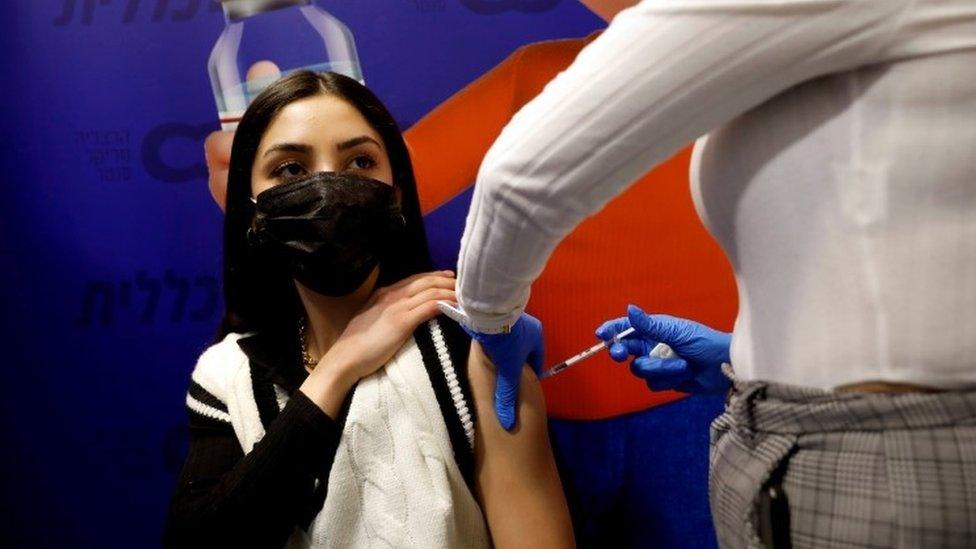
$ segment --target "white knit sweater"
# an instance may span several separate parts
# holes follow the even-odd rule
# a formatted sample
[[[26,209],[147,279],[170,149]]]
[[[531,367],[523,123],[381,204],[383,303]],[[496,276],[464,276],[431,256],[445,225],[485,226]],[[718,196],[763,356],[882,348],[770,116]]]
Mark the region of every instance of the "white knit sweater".
[[[307,531],[297,527],[286,547],[291,548],[377,547],[472,548],[491,546],[484,518],[455,461],[447,427],[415,340],[411,338],[386,366],[360,382],[354,392],[330,474],[326,501]],[[231,424],[245,453],[249,452],[265,433],[254,397],[248,359],[236,342],[242,336],[233,334],[203,354],[192,376],[198,384],[225,403]],[[474,441],[470,412],[456,388],[456,374],[436,319],[428,326],[470,445]],[[188,407],[206,415],[220,411],[212,410],[188,397]],[[281,409],[289,397],[280,387],[274,386]]]

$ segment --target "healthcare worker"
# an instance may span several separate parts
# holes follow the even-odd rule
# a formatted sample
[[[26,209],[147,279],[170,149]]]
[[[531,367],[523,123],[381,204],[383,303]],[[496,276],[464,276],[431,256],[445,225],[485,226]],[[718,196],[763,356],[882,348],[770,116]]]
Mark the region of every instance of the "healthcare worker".
[[[726,412],[712,426],[710,498],[719,541],[724,548],[790,543],[794,546],[976,547],[976,160],[976,1],[963,0],[647,0],[617,15],[607,30],[510,122],[483,161],[466,225],[459,262],[459,301],[468,329],[479,339],[517,396],[517,371],[540,343],[539,327],[522,316],[531,285],[560,240],[642,174],[699,135],[692,164],[693,193],[701,217],[727,253],[735,271],[741,306],[732,336],[687,320],[645,313],[636,307],[597,330],[604,340],[632,325],[638,333],[610,350],[615,360],[636,357],[630,368],[654,389],[725,392],[733,376]],[[668,234],[613,234],[606,238],[631,240],[633,254],[645,253],[644,242],[668,239]],[[648,353],[660,341],[671,346],[677,357],[653,358]],[[655,204],[646,204],[646,216],[655,216]]]

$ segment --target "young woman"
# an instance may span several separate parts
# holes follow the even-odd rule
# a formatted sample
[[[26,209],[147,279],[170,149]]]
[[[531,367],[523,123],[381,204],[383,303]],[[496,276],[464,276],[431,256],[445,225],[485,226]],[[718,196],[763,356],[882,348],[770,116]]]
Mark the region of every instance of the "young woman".
[[[225,218],[224,288],[227,311],[217,341],[198,360],[187,397],[191,435],[190,450],[173,498],[165,538],[166,546],[355,547],[563,547],[573,545],[572,528],[546,434],[544,402],[537,379],[525,370],[516,430],[504,432],[492,412],[494,369],[456,324],[437,314],[437,300],[454,300],[453,273],[432,272],[408,152],[390,114],[372,93],[352,79],[329,73],[299,72],[283,79],[257,97],[240,122],[233,145]]]

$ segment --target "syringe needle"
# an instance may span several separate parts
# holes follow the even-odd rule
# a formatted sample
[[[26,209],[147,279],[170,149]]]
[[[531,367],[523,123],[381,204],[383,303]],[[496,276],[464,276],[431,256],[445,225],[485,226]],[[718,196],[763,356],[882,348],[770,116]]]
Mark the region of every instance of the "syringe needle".
[[[607,348],[610,344],[618,342],[627,337],[635,332],[634,328],[630,327],[612,338],[611,342],[604,342],[598,343],[565,361],[558,364],[542,373],[538,378],[545,379],[562,371],[594,355]]]

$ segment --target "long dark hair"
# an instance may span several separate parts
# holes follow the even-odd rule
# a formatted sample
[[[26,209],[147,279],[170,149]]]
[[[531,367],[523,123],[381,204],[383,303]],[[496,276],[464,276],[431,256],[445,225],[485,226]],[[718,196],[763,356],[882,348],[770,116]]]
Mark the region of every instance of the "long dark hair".
[[[299,317],[304,313],[288,267],[267,260],[249,246],[246,234],[255,214],[254,204],[250,201],[252,167],[263,134],[279,113],[291,103],[317,95],[331,95],[343,99],[357,109],[381,137],[392,167],[393,181],[407,223],[402,242],[392,247],[394,251],[380,266],[378,285],[387,285],[412,274],[430,270],[431,262],[420,210],[414,174],[405,142],[392,115],[372,92],[355,80],[339,74],[302,71],[291,74],[271,85],[254,100],[241,119],[234,138],[229,172],[224,229],[224,295],[226,311],[217,334],[218,341],[231,332],[294,330]]]

